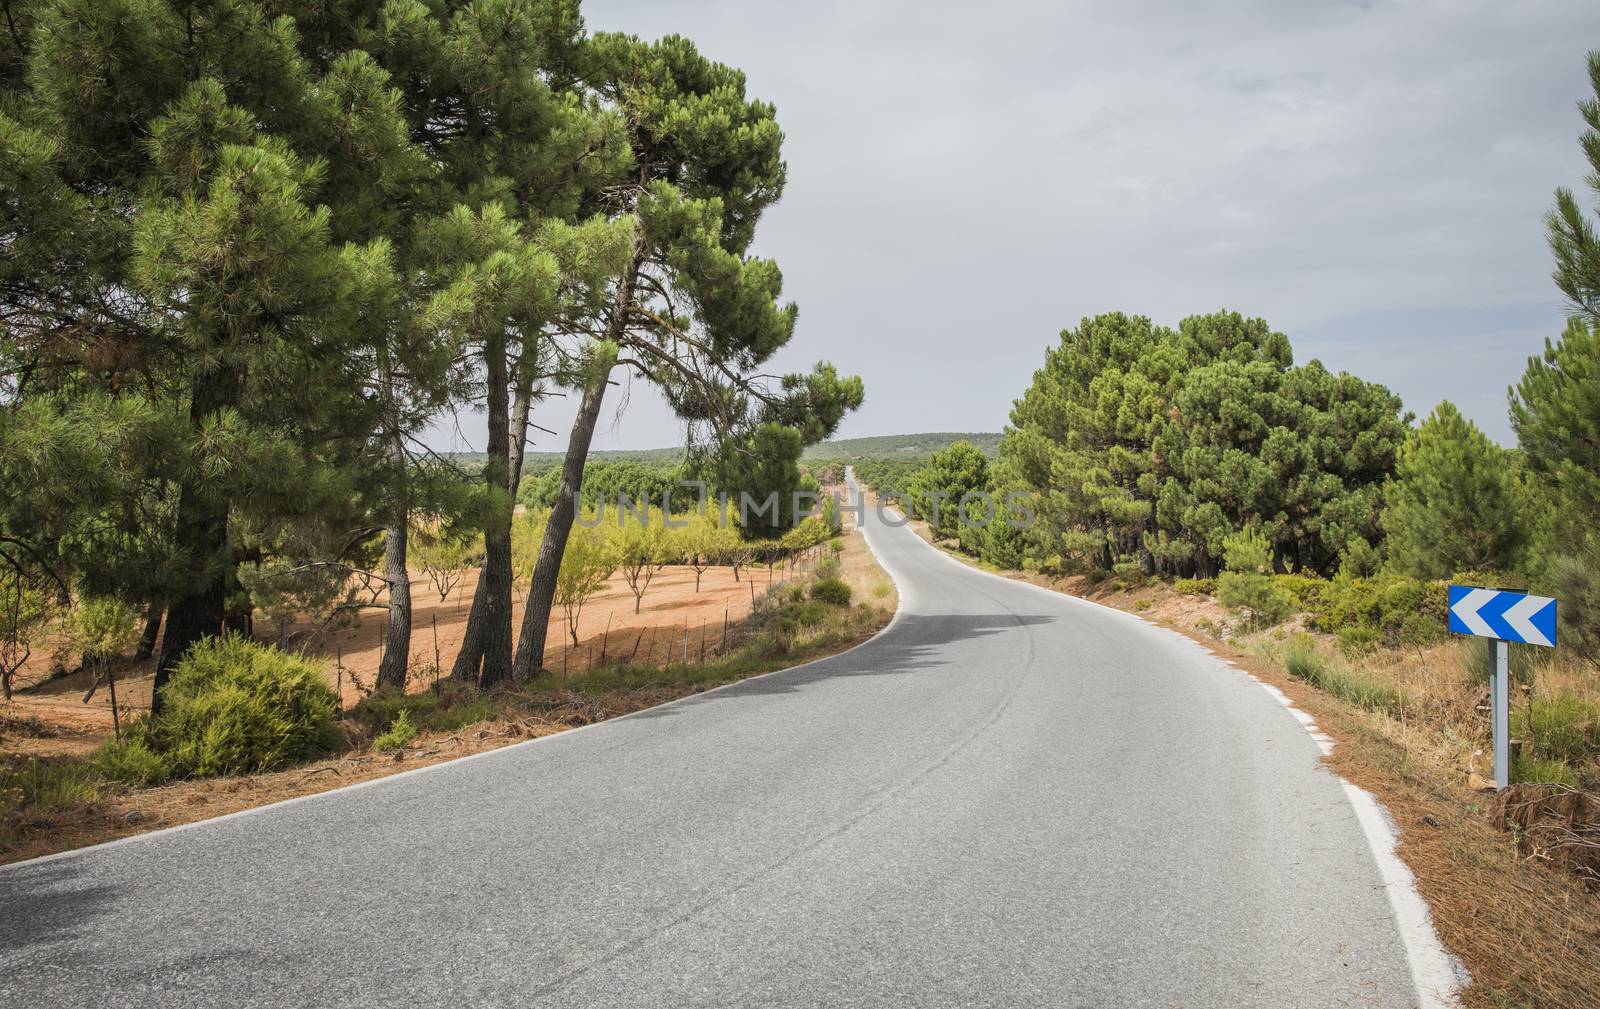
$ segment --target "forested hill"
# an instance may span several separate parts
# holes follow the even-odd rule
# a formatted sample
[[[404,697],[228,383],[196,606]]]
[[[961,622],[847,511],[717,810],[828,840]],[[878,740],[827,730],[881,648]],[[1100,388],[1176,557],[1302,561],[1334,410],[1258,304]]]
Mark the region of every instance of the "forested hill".
[[[802,457],[809,460],[850,460],[870,458],[927,456],[957,441],[965,440],[990,457],[996,454],[1001,435],[997,433],[971,433],[934,432],[928,433],[889,435],[823,441],[807,448]],[[591,451],[589,459],[619,462],[634,462],[649,465],[671,464],[681,460],[685,451],[680,447],[642,450],[613,450]],[[561,462],[562,454],[558,452],[528,452],[525,465],[534,472]],[[482,453],[460,453],[456,457],[465,460],[482,460]]]

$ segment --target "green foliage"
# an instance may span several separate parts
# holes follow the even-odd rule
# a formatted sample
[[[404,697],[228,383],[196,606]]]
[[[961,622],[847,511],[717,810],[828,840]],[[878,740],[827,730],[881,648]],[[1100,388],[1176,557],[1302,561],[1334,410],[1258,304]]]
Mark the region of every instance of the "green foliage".
[[[1515,708],[1512,713],[1512,734],[1524,742],[1524,754],[1539,759],[1579,763],[1600,751],[1600,708],[1581,699],[1567,696],[1533,697],[1526,705]]]
[[[12,680],[15,674],[31,656],[33,646],[44,630],[52,615],[52,598],[40,580],[20,569],[0,565],[0,697],[8,701],[12,693]]]
[[[1252,529],[1247,529],[1225,537],[1223,541],[1223,552],[1226,571],[1247,574],[1267,574],[1271,572],[1272,557],[1271,546],[1266,537]]]
[[[1226,312],[1184,319],[1175,331],[1146,320],[1115,313],[1088,319],[1063,335],[1014,409],[998,466],[1040,496],[1039,507],[1057,543],[1038,545],[1036,558],[1062,552],[1085,566],[1108,568],[1129,559],[1151,573],[1213,575],[1221,563],[1223,540],[1233,529],[1256,528],[1268,538],[1275,559],[1296,570],[1331,572],[1354,537],[1376,541],[1379,494],[1405,432],[1399,401],[1384,388],[1344,374],[1332,375],[1317,362],[1294,367],[1288,340],[1261,321]]]
[[[829,605],[842,607],[850,605],[852,594],[850,586],[838,578],[823,578],[814,583],[810,588],[810,594],[813,599]]]
[[[79,600],[66,621],[67,636],[73,648],[87,658],[101,660],[117,656],[132,647],[137,640],[140,629],[140,614],[124,601],[109,597],[90,597]]]
[[[94,762],[97,771],[103,779],[137,787],[145,787],[162,783],[172,776],[165,758],[150,748],[146,736],[141,733],[130,733],[123,739],[108,739],[96,750]]]
[[[616,568],[620,568],[635,598],[635,613],[640,612],[643,597],[656,573],[675,558],[674,549],[663,515],[657,509],[641,518],[637,512],[619,515],[619,526],[606,527],[610,551],[605,557]]]
[[[1563,761],[1551,759],[1543,760],[1524,756],[1513,759],[1510,777],[1513,783],[1529,783],[1559,785],[1574,788],[1579,787],[1579,780],[1570,767]]]
[[[165,778],[198,777],[269,770],[310,760],[332,751],[338,744],[334,693],[313,663],[242,638],[205,639],[180,663],[168,686],[167,705],[160,714],[135,725],[125,736],[128,746],[141,745],[162,760]],[[107,765],[139,763],[143,757],[124,753],[104,758]]]
[[[961,524],[960,514],[962,503],[967,495],[988,491],[988,458],[968,442],[958,441],[947,448],[934,453],[926,465],[919,470],[905,489],[908,493],[913,516],[927,521],[935,539],[948,539],[956,536]],[[982,503],[975,500],[970,503],[971,518],[981,520],[985,514]]]
[[[655,464],[629,460],[592,459],[585,464],[581,489],[581,501],[584,509],[595,510],[603,501],[608,511],[617,507],[619,500],[624,497],[631,503],[648,502],[658,507],[669,500],[674,514],[686,513],[697,505],[695,488],[679,485],[679,481],[688,478],[683,464]],[[525,479],[520,494],[520,500],[531,508],[548,509],[554,505],[560,483],[561,473],[559,465],[550,467],[535,479]]]
[[[1560,647],[1587,660],[1600,671],[1600,537],[1586,533],[1575,542],[1568,542],[1566,551],[1547,558],[1545,565],[1545,586],[1559,599],[1558,614]]]
[[[1398,575],[1387,575],[1373,578],[1337,578],[1321,584],[1319,590],[1304,597],[1310,616],[1308,624],[1313,629],[1339,636],[1353,647],[1426,643],[1443,637],[1447,623],[1447,595],[1444,583],[1426,582]]]
[[[1390,560],[1400,572],[1422,579],[1445,579],[1460,571],[1514,571],[1522,565],[1527,533],[1520,511],[1522,497],[1517,475],[1519,466],[1516,454],[1498,447],[1449,402],[1443,402],[1408,438],[1398,453],[1394,478],[1386,485],[1383,521]]]
[[[1283,623],[1295,610],[1294,597],[1279,587],[1271,576],[1228,571],[1219,577],[1217,597],[1224,607],[1243,616],[1248,627],[1260,629]]]
[[[613,572],[617,569],[625,544],[617,542],[603,530],[579,525],[574,528],[568,538],[557,577],[555,601],[565,611],[570,636],[575,648],[579,642],[578,628],[582,609],[586,602],[606,588]]]
[[[381,689],[363,699],[351,713],[351,717],[368,731],[375,734],[384,732],[402,717],[419,730],[451,732],[492,719],[497,716],[498,710],[492,699],[470,687],[446,689],[442,683],[439,692],[406,693],[396,689]]]
[[[409,710],[402,708],[386,730],[373,740],[373,749],[379,752],[395,752],[405,749],[418,735],[419,730],[411,721]]]
[[[0,764],[0,809],[9,804],[15,808],[45,810],[66,808],[93,802],[99,798],[99,789],[90,768],[80,762],[52,761],[30,758],[21,764]]]
[[[1284,654],[1285,669],[1291,677],[1316,685],[1325,683],[1328,673],[1328,663],[1308,635],[1295,635],[1287,644]]]
[[[816,562],[814,572],[817,578],[823,580],[834,579],[838,577],[841,567],[840,561],[834,556],[825,556]]]
[[[1347,657],[1355,658],[1371,654],[1376,651],[1382,641],[1382,636],[1376,628],[1362,625],[1341,627],[1336,635],[1340,649]]]
[[[1215,594],[1217,590],[1217,578],[1192,578],[1190,579],[1179,579],[1174,582],[1174,588],[1179,594],[1201,596],[1206,596]]]

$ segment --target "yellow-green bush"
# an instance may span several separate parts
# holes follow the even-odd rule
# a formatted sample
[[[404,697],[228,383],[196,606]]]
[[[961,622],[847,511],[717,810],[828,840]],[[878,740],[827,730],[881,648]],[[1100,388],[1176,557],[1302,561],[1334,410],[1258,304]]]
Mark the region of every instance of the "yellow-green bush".
[[[1523,741],[1525,755],[1537,759],[1570,762],[1579,762],[1600,751],[1600,712],[1596,706],[1581,699],[1567,696],[1532,698],[1526,705],[1515,708],[1512,714],[1512,734]]]
[[[847,606],[851,603],[852,591],[848,584],[837,578],[820,579],[809,588],[812,599],[835,606]]]
[[[335,720],[336,698],[314,663],[273,648],[232,636],[201,641],[178,666],[165,689],[162,714],[134,724],[121,741],[108,741],[97,756],[97,764],[106,776],[143,783],[176,778],[250,773],[307,761],[332,751],[340,742]],[[158,772],[151,755],[159,760]]]

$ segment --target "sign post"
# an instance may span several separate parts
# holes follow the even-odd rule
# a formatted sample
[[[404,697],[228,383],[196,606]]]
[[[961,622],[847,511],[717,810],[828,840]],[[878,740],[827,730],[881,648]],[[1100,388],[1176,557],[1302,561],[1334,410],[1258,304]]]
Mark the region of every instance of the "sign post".
[[[1529,595],[1523,592],[1451,585],[1448,589],[1449,629],[1452,633],[1489,638],[1490,703],[1493,738],[1494,779],[1497,788],[1504,789],[1510,782],[1509,731],[1509,641],[1551,648],[1556,644],[1557,602],[1552,598]]]
[[[1492,638],[1488,643],[1490,652],[1490,668],[1491,714],[1493,741],[1494,780],[1497,789],[1504,789],[1510,784],[1509,731],[1509,642]]]

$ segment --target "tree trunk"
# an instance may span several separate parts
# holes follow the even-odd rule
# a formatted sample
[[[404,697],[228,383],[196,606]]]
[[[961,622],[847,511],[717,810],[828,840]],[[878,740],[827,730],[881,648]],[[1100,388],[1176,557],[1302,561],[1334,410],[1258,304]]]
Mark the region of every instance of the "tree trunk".
[[[407,566],[409,511],[409,485],[403,439],[398,427],[391,423],[387,433],[389,459],[394,468],[394,498],[385,532],[385,575],[388,585],[388,617],[384,650],[377,676],[377,686],[404,690],[407,678],[412,622],[410,583]]]
[[[514,509],[520,487],[531,409],[532,379],[530,374],[521,374],[518,379],[510,418],[508,474],[507,486]],[[458,656],[450,676],[460,679],[475,679],[482,656],[487,584],[481,576],[477,584]]]
[[[162,711],[164,689],[174,668],[198,641],[222,633],[226,606],[226,576],[231,567],[228,539],[228,504],[212,490],[193,482],[181,486],[175,530],[175,543],[188,568],[182,594],[168,607],[167,625],[152,688],[152,716]],[[237,404],[241,379],[237,372],[222,370],[196,377],[192,393],[190,411],[191,431],[198,431],[204,421],[221,410]]]
[[[453,674],[469,678],[481,663],[480,684],[488,688],[512,676],[511,599],[511,502],[503,498],[493,510],[485,534],[485,558],[480,575],[480,590],[475,597],[473,616],[479,616],[475,654],[468,654],[465,642],[459,658]],[[509,387],[505,333],[486,340],[485,348],[488,437],[484,476],[486,484],[503,495],[509,491]],[[469,636],[473,630],[469,616]]]
[[[164,609],[160,604],[152,604],[147,608],[145,624],[138,646],[133,658],[134,662],[141,662],[151,657],[154,653],[160,630]]]
[[[563,463],[561,482],[542,539],[526,601],[513,671],[517,678],[530,676],[543,668],[543,653],[561,560],[575,519],[586,459],[601,410],[609,374],[608,369],[592,379],[586,388],[569,437],[569,444]]]

